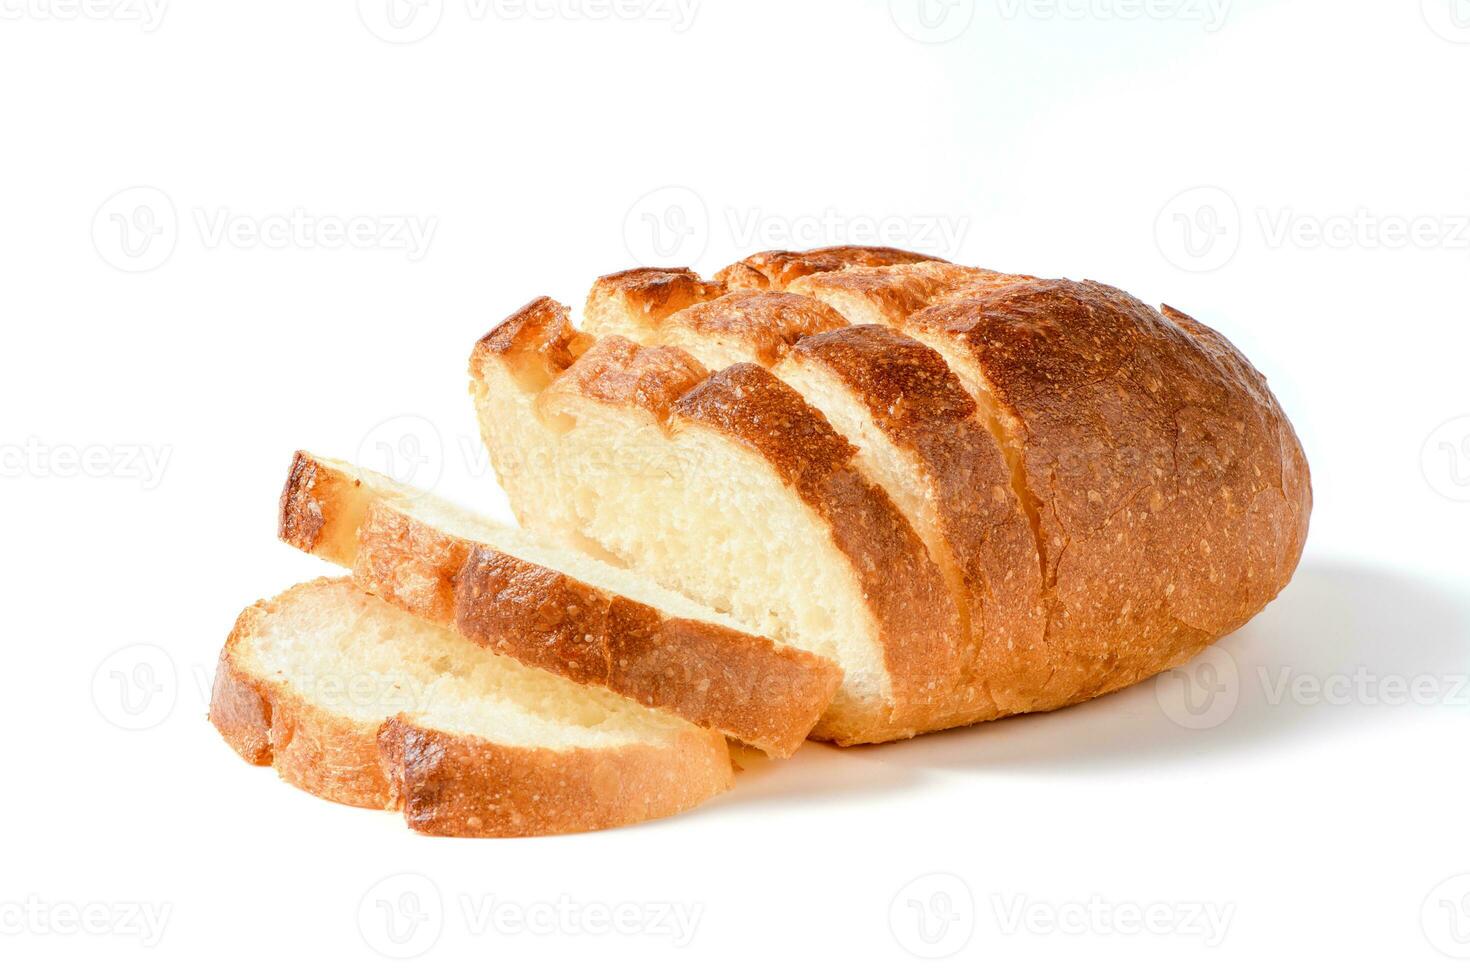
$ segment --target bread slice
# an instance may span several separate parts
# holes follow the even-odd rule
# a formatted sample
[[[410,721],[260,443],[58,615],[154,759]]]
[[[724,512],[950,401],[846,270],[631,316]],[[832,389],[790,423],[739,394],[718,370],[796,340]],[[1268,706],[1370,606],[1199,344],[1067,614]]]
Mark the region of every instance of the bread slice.
[[[844,669],[843,685],[813,735],[846,743],[891,739],[923,730],[960,678],[959,615],[941,574],[892,500],[854,467],[852,447],[790,387],[756,364],[736,364],[711,376],[689,355],[675,349],[639,346],[620,335],[596,341],[572,329],[565,308],[543,297],[517,312],[480,341],[471,360],[472,388],[492,458],[522,523],[563,535],[732,616],[749,629],[832,659]],[[624,303],[622,309],[644,310],[646,304]]]
[[[677,346],[713,370],[744,361],[764,365],[794,389],[858,450],[853,465],[887,493],[921,539],[954,596],[967,660],[951,702],[932,711],[927,723],[937,729],[1034,709],[1050,670],[1041,641],[1045,623],[1040,565],[1032,530],[1003,454],[970,396],[939,354],[922,344],[878,326],[852,326],[827,304],[803,294],[742,290],[689,306],[640,331],[655,342]],[[617,321],[605,318],[595,325],[599,331],[624,332]]]
[[[255,765],[273,765],[286,781],[323,798],[356,806],[402,810],[409,826],[423,834],[479,837],[528,836],[600,829],[678,813],[730,787],[733,777],[726,744],[721,737],[609,693],[585,687],[494,654],[443,628],[393,608],[341,578],[304,583],[242,612],[220,656],[209,718],[236,752]]]
[[[372,471],[298,451],[281,497],[280,534],[288,543],[353,570],[354,581],[361,588],[414,615],[453,628],[475,643],[581,684],[597,686],[728,735],[780,758],[793,754],[816,723],[840,683],[841,671],[828,660],[742,631],[733,620],[666,589],[633,572],[548,543],[518,529],[499,525]]]

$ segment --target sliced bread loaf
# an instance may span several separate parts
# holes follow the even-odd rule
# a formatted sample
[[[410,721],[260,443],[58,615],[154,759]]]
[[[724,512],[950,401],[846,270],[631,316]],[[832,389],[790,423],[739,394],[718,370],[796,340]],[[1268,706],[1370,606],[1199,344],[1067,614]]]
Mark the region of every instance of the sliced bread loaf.
[[[351,569],[356,585],[401,609],[453,629],[479,645],[582,684],[602,687],[784,758],[796,750],[816,723],[840,683],[841,671],[828,660],[741,630],[734,620],[662,587],[643,576],[480,517],[373,471],[297,452],[280,499],[280,534],[288,543]]]
[[[522,309],[483,338],[472,357],[472,388],[492,458],[522,523],[557,533],[729,614],[748,628],[832,659],[844,669],[843,686],[813,734],[845,743],[891,739],[934,727],[933,713],[946,708],[963,674],[958,611],[941,574],[921,541],[888,496],[853,464],[854,449],[790,387],[757,364],[737,364],[710,376],[692,356],[672,348],[640,346],[621,335],[592,340],[572,328],[565,309],[544,297]],[[649,304],[627,301],[617,308],[645,312]]]
[[[273,765],[286,781],[323,798],[357,806],[402,810],[410,827],[428,835],[485,837],[555,834],[611,827],[681,812],[730,787],[733,778],[725,739],[663,713],[646,710],[626,699],[521,665],[358,590],[346,579],[320,579],[256,604],[241,614],[221,654],[210,709],[211,721],[237,753],[255,765]]]
[[[1176,310],[1155,311],[1112,287],[998,273],[884,249],[841,247],[805,253],[762,253],[728,267],[708,282],[689,270],[639,270],[601,278],[589,298],[585,333],[572,329],[563,308],[543,298],[482,339],[472,370],[483,430],[513,503],[527,521],[557,529],[580,547],[615,555],[776,635],[800,634],[845,665],[849,681],[818,732],[841,741],[876,739],[1085,700],[1172,667],[1258,612],[1291,578],[1305,539],[1312,494],[1301,446],[1262,378],[1226,340]],[[825,613],[802,622],[811,604],[771,596],[727,582],[688,555],[687,537],[718,546],[721,566],[753,569],[774,554],[833,556],[787,528],[777,497],[751,485],[751,473],[772,474],[829,524],[833,542],[861,523],[811,494],[780,464],[794,460],[810,474],[831,463],[879,495],[922,544],[926,570],[906,606],[944,584],[957,619],[940,620],[948,654],[928,647],[908,681],[917,697],[889,702],[890,721],[832,719],[863,696],[875,662],[855,635],[825,636],[811,627],[836,610],[844,622],[881,621],[880,595],[902,589],[913,565],[894,564],[848,593],[798,564]],[[849,561],[853,567],[882,567],[881,548]],[[722,457],[721,445],[737,445],[754,456]],[[830,598],[857,594],[851,606]]]

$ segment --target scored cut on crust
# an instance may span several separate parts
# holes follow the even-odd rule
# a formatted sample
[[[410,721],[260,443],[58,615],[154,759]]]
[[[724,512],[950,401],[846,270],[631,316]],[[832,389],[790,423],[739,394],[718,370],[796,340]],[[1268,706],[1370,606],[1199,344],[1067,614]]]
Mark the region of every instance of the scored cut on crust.
[[[825,659],[741,630],[735,621],[630,571],[490,521],[385,476],[346,463],[297,452],[281,496],[280,530],[285,541],[350,569],[357,586],[408,612],[454,629],[477,644],[580,683],[598,686],[739,740],[780,758],[791,755],[801,744],[831,700],[841,680],[841,670]]]
[[[431,835],[481,837],[527,836],[595,830],[676,814],[728,788],[734,779],[724,738],[604,691],[584,687],[492,653],[437,625],[394,608],[340,578],[309,581],[243,611],[220,655],[209,718],[234,750],[253,765],[272,765],[287,782],[328,800],[364,807],[401,810],[410,828]]]
[[[832,659],[844,670],[844,683],[813,736],[849,743],[902,737],[923,729],[934,704],[948,699],[941,686],[959,682],[958,612],[941,576],[920,540],[887,496],[854,468],[852,447],[793,390],[761,367],[742,363],[710,376],[689,354],[670,348],[641,346],[621,335],[592,342],[572,327],[565,308],[543,297],[521,310],[481,339],[472,358],[472,385],[491,456],[521,521],[629,565],[670,587],[729,614],[748,628]],[[584,351],[558,371],[570,351]]]

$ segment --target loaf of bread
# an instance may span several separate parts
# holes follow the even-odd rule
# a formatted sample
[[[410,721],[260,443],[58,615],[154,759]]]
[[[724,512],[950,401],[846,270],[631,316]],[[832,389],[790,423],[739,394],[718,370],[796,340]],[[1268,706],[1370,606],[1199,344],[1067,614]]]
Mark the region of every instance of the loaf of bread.
[[[890,248],[838,247],[751,255],[707,279],[688,269],[633,269],[596,280],[577,326],[568,308],[544,296],[512,314],[474,345],[469,375],[481,432],[521,527],[505,527],[361,467],[297,452],[280,499],[280,538],[351,571],[350,577],[307,582],[243,612],[220,655],[209,717],[235,751],[316,795],[352,805],[402,810],[411,828],[434,835],[509,836],[589,830],[678,813],[728,788],[733,780],[727,737],[784,758],[808,736],[845,744],[878,742],[1091,699],[1176,666],[1249,619],[1285,587],[1302,553],[1312,503],[1302,446],[1262,376],[1224,337],[1172,307],[1152,308],[1108,285],[998,273]]]
[[[836,248],[755,254],[707,280],[687,269],[636,269],[594,283],[578,330],[565,307],[542,297],[491,330],[474,349],[470,374],[483,434],[519,521],[715,608],[756,633],[832,660],[844,681],[813,735],[846,744],[887,740],[1022,712],[1052,709],[1100,695],[1176,666],[1259,611],[1289,580],[1304,545],[1311,500],[1307,466],[1298,440],[1260,373],[1222,336],[1172,308],[1153,309],[1111,286],[997,273],[888,249]]]

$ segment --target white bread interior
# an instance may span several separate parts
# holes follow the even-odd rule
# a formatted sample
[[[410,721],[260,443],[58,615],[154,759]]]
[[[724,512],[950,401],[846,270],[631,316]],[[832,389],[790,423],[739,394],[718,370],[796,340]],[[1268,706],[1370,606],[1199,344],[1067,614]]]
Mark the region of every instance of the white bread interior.
[[[897,445],[876,425],[869,407],[834,372],[814,360],[787,355],[768,362],[749,334],[691,325],[679,313],[653,325],[636,323],[628,317],[618,318],[605,309],[602,316],[583,324],[601,334],[618,333],[637,338],[640,343],[669,345],[682,349],[712,372],[740,362],[764,364],[780,379],[792,387],[858,451],[853,463],[866,478],[886,492],[922,541],[956,601],[961,633],[968,643],[971,635],[970,610],[962,571],[942,528],[933,485],[912,452]],[[636,530],[622,529],[627,534],[637,534]],[[633,551],[635,541],[623,551]]]
[[[933,486],[912,452],[897,445],[876,425],[869,409],[833,371],[812,361],[788,357],[773,365],[772,372],[801,394],[857,451],[853,464],[873,483],[885,491],[922,541],[956,601],[962,637],[971,636],[971,617],[962,570],[944,533]]]
[[[645,708],[609,692],[580,685],[491,652],[446,629],[406,613],[355,589],[347,579],[323,579],[293,588],[275,600],[272,614],[261,618],[250,638],[231,650],[235,666],[249,675],[268,677],[304,701],[356,722],[378,724],[397,714],[422,727],[481,738],[501,745],[550,749],[611,748],[637,743],[672,744],[674,737],[693,728],[684,721]]]
[[[861,701],[886,700],[891,696],[877,625],[854,573],[818,518],[798,499],[762,457],[701,426],[675,424],[667,429],[633,411],[610,407],[566,391],[549,392],[536,420],[528,419],[519,431],[559,432],[552,465],[537,475],[544,489],[535,495],[512,494],[524,501],[552,498],[569,503],[574,515],[562,532],[585,538],[618,561],[728,615],[750,631],[832,660],[845,671],[841,696]]]
[[[585,583],[657,609],[668,616],[705,622],[736,630],[742,627],[734,618],[695,601],[628,568],[608,563],[571,547],[559,546],[545,537],[486,518],[445,499],[340,460],[318,457],[320,462],[359,481],[398,510],[428,526],[455,537],[489,545],[503,553],[564,574]],[[350,558],[340,563],[349,568],[354,564]]]
[[[748,631],[831,660],[845,673],[833,710],[853,702],[882,703],[891,695],[878,627],[853,570],[819,520],[760,456],[698,425],[663,424],[649,412],[605,405],[565,390],[549,390],[551,376],[532,365],[514,371],[510,357],[478,357],[471,384],[485,442],[521,523],[625,566],[730,617]]]

